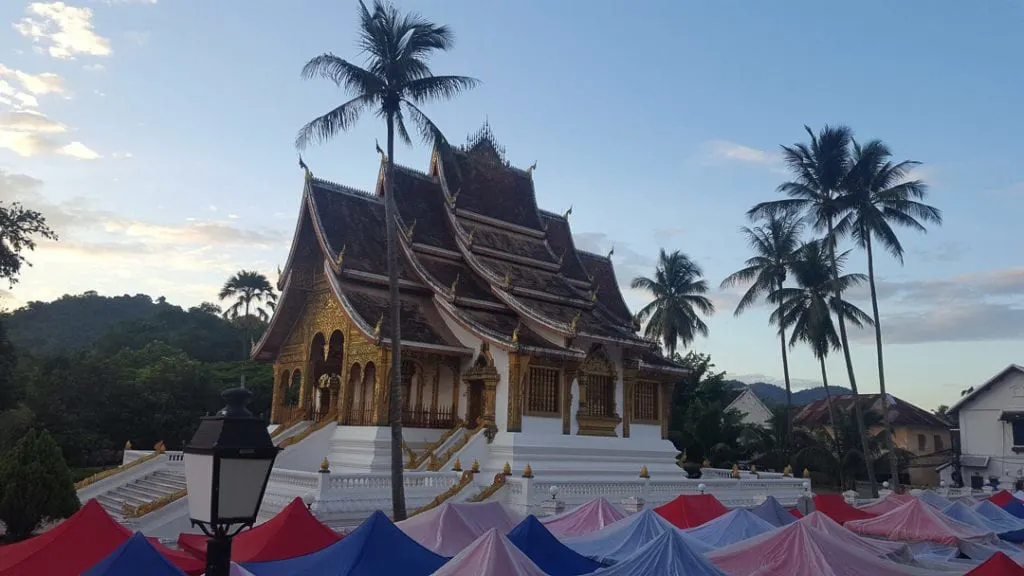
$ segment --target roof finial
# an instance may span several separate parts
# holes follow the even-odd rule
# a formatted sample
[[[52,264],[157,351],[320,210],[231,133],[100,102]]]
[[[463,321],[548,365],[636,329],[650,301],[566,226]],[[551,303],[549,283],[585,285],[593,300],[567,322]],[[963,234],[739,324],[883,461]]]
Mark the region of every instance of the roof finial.
[[[537,166],[537,162],[535,161],[526,171],[528,175],[532,176]]]
[[[467,245],[472,246],[475,230],[475,229],[471,230],[467,238]]]
[[[581,317],[582,313],[581,311],[577,311],[570,323],[569,326],[570,331],[574,333],[576,332],[578,327],[578,323]]]
[[[460,280],[460,276],[458,272],[450,287],[450,294],[453,299],[456,294],[456,290]]]
[[[572,214],[573,207],[571,204],[567,211],[563,214],[563,218],[567,218],[566,219]]]
[[[519,333],[521,325],[521,322],[519,322],[513,332],[511,337],[511,341],[514,343],[518,343],[519,339]]]
[[[414,219],[414,220],[406,232],[407,239],[411,241],[413,238],[415,228],[418,221],[418,219]]]
[[[506,288],[510,288],[512,283],[512,279],[510,273],[511,272],[506,271],[503,281]]]
[[[458,197],[461,191],[461,186],[454,194],[448,197],[448,202],[451,208],[455,208],[457,200]]]
[[[598,297],[599,286],[598,288],[596,285],[591,294],[591,301],[596,302]]]
[[[308,166],[304,161],[301,155],[299,155],[299,167],[304,170],[306,180],[312,179],[312,175],[311,171]]]
[[[347,244],[342,246],[335,260],[336,266],[340,268],[342,265],[345,253],[347,246]]]
[[[568,248],[564,248],[566,249],[563,249],[558,259],[558,264],[562,266],[565,257],[567,253]]]
[[[380,146],[378,141],[375,138],[375,143],[376,151],[381,157],[382,161],[386,161],[387,160],[387,156]]]
[[[610,260],[612,255],[615,253],[614,244],[606,257]]]
[[[382,326],[384,318],[384,314],[382,312],[379,318],[374,329],[373,335],[375,339],[379,340],[382,335]]]

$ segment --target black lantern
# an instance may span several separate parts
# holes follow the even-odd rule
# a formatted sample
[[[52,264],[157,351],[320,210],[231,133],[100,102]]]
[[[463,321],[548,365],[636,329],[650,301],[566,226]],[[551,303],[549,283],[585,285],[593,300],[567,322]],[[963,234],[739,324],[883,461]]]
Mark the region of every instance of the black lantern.
[[[230,568],[231,540],[237,533],[255,523],[278,449],[274,444],[263,421],[255,417],[245,407],[251,393],[242,388],[233,388],[221,393],[227,406],[214,415],[203,418],[198,429],[189,444],[183,449],[191,524],[199,527],[210,539],[207,546],[207,574],[211,576],[227,576]]]

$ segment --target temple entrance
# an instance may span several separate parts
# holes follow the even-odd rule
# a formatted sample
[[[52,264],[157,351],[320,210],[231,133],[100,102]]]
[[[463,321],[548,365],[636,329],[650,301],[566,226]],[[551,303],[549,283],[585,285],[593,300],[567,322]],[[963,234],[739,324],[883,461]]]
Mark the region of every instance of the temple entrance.
[[[483,415],[483,404],[484,382],[481,380],[471,380],[467,382],[468,388],[467,396],[468,396],[465,427],[470,428],[476,428],[478,421]]]
[[[319,422],[326,418],[330,410],[331,402],[331,389],[328,387],[318,388],[316,407],[315,421]]]

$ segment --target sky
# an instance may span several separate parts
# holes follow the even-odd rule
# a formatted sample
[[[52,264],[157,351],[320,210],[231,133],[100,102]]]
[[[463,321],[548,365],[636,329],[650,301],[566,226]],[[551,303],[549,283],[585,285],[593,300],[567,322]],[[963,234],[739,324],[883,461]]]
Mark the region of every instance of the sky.
[[[430,61],[435,73],[473,75],[482,85],[451,102],[427,104],[426,111],[455,143],[488,121],[514,166],[537,165],[534,177],[540,207],[560,213],[573,206],[570,219],[579,248],[612,255],[625,297],[634,310],[646,303],[645,295],[627,288],[632,276],[652,273],[659,249],[684,251],[704,268],[718,312],[708,320],[711,335],[692,344],[735,378],[781,382],[780,343],[763,305],[733,317],[740,291],[717,288],[750,255],[739,229],[751,204],[781,197],[774,189],[787,178],[778,147],[806,140],[803,125],[848,124],[861,140],[882,138],[900,158],[923,162],[914,175],[930,184],[929,202],[943,210],[945,222],[923,234],[901,229],[906,255],[904,266],[883,255],[877,263],[888,392],[928,408],[955,402],[961,389],[979,384],[1011,363],[1024,363],[1024,111],[1024,3],[1019,0],[899,2],[864,0],[856,4],[795,0],[780,2],[589,1],[524,0],[504,2],[402,0],[399,5],[455,30],[456,46]],[[225,278],[241,268],[261,270],[273,280],[290,247],[303,181],[293,141],[299,126],[348,98],[326,81],[303,81],[299,73],[306,60],[327,50],[361,63],[355,43],[355,0],[71,0],[64,2],[0,1],[0,198],[41,211],[60,235],[60,242],[41,242],[16,287],[0,286],[0,306],[8,308],[92,290],[107,295],[146,293],[186,307],[213,300]],[[368,113],[350,133],[303,153],[316,176],[372,191],[379,166],[373,142],[384,139],[384,124]],[[861,392],[879,390],[873,333],[855,331],[851,350]],[[803,346],[791,350],[791,375],[797,389],[822,381],[818,363]],[[427,170],[430,150],[420,144],[395,149],[398,163]],[[848,385],[841,353],[826,362],[831,385]],[[855,252],[846,270],[865,273],[866,259]],[[867,289],[857,289],[849,298],[868,311]]]

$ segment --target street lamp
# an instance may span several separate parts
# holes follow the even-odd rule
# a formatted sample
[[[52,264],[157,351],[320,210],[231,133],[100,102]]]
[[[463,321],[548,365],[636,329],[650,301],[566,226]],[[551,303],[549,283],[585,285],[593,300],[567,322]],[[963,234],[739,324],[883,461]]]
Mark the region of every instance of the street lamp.
[[[253,416],[245,406],[252,393],[242,388],[232,388],[221,393],[226,405],[215,415],[202,418],[199,428],[183,451],[191,524],[198,527],[208,536],[206,574],[210,576],[228,576],[230,568],[231,539],[243,529],[255,523],[263,496],[278,449],[274,444],[262,420]]]

